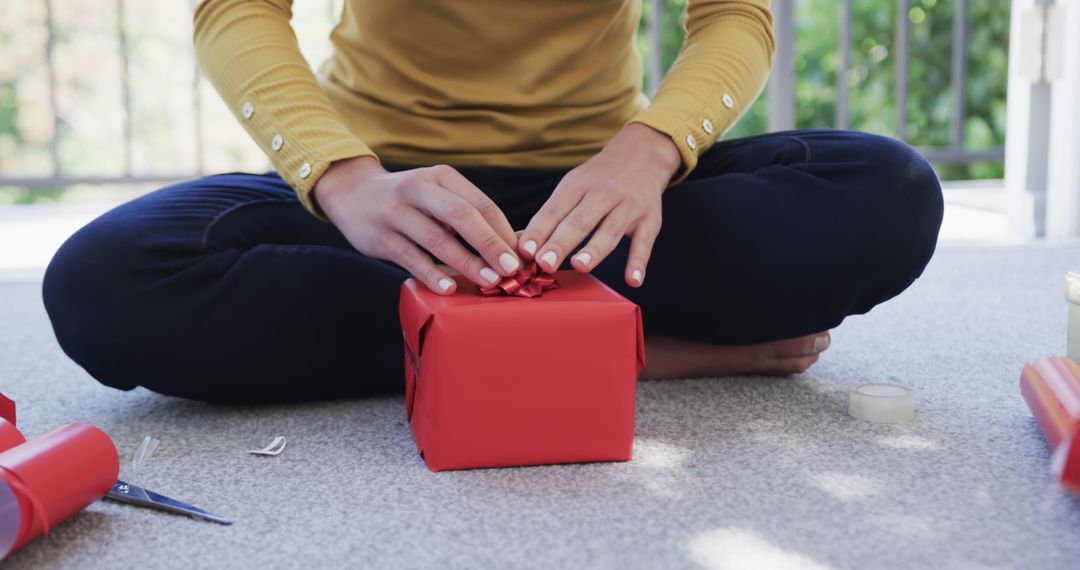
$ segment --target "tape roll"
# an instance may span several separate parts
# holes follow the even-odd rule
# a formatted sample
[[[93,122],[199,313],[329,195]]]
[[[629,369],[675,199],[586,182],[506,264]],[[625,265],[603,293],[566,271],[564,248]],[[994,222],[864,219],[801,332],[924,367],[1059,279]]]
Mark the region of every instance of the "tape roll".
[[[878,423],[902,423],[910,421],[914,415],[914,392],[909,388],[894,384],[871,383],[858,386],[851,390],[849,400],[849,414],[855,418]]]

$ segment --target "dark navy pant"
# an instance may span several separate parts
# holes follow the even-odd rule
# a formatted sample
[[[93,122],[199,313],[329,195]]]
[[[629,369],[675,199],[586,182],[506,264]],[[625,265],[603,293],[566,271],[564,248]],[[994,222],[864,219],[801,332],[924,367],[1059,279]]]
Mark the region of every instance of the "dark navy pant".
[[[309,214],[278,175],[231,173],[204,178],[159,189],[111,209],[73,234],[51,260],[43,282],[44,301],[61,348],[101,383],[124,390],[140,386],[168,395],[220,402],[294,401],[396,392],[403,388],[402,338],[398,318],[399,285],[409,275],[397,265],[360,255],[334,226]],[[819,130],[785,132],[719,142],[705,152],[691,177],[663,194],[663,227],[655,243],[644,286],[634,290],[623,283],[628,238],[593,273],[642,308],[645,332],[717,344],[748,344],[807,335],[836,327],[847,315],[864,313],[907,288],[922,272],[934,250],[944,210],[939,182],[927,161],[909,146],[888,138],[854,132]],[[523,229],[567,171],[463,166],[459,170],[500,205],[515,229]]]

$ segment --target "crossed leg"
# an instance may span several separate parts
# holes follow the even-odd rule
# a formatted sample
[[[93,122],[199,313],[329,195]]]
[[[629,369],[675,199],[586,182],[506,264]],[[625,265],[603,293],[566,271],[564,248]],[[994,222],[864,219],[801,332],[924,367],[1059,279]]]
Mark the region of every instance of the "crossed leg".
[[[43,284],[44,301],[60,345],[68,355],[102,383],[122,389],[144,386],[160,393],[208,401],[231,402],[294,401],[368,395],[402,390],[402,341],[397,314],[398,287],[408,274],[398,266],[357,253],[333,225],[317,220],[302,208],[290,188],[275,175],[227,174],[163,188],[112,209],[71,236],[52,259]],[[632,289],[622,281],[628,247],[626,239],[593,273],[642,308],[647,341],[645,378],[676,378],[747,373],[791,374],[812,365],[832,329],[848,315],[863,313],[904,290],[922,272],[934,249],[943,211],[940,187],[927,162],[908,146],[884,137],[842,131],[793,131],[718,143],[704,153],[692,177],[664,193],[664,226],[657,239],[644,286]],[[523,228],[566,172],[475,168],[461,170],[502,207],[515,228]]]

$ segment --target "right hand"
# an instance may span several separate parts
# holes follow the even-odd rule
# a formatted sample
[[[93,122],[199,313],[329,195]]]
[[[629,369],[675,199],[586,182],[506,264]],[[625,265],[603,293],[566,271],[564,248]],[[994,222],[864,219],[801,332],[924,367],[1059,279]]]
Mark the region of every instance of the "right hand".
[[[440,165],[388,173],[374,157],[358,157],[334,162],[319,179],[312,192],[313,200],[358,251],[370,257],[391,261],[401,266],[436,293],[451,295],[456,291],[456,282],[433,262],[420,246],[475,283],[488,287],[498,282],[501,276],[513,275],[522,265],[516,253],[517,237],[504,214],[493,201],[452,167]],[[481,255],[477,257],[456,240],[454,233],[459,235]]]

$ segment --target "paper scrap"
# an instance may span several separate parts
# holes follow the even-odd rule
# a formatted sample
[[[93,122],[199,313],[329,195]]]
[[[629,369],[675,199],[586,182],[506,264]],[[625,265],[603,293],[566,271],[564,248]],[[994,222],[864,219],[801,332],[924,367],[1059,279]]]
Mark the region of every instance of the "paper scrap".
[[[250,450],[249,453],[257,455],[268,456],[276,456],[283,452],[286,446],[286,438],[283,436],[276,436],[268,446],[260,450]]]

